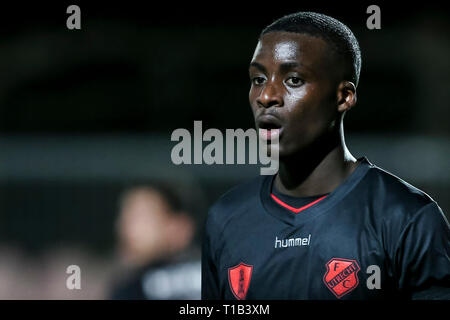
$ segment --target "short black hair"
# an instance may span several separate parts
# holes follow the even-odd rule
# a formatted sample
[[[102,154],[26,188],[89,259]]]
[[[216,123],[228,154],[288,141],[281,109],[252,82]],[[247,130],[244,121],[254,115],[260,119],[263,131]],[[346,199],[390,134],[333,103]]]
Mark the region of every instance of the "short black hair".
[[[358,85],[361,66],[361,51],[357,40],[353,33],[346,25],[334,18],[323,14],[312,12],[298,12],[280,18],[262,30],[260,38],[264,35],[271,32],[291,32],[305,34],[321,38],[326,41],[339,57],[345,61],[349,71],[346,74],[355,85]]]

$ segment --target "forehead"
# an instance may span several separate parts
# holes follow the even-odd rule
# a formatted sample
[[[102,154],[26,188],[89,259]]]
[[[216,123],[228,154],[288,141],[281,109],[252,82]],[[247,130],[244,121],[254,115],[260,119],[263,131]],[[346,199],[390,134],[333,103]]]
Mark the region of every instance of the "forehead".
[[[252,60],[252,63],[256,61],[264,64],[271,63],[280,63],[288,61],[294,61],[311,68],[321,68],[329,59],[330,55],[330,51],[327,44],[323,39],[306,34],[293,33],[289,32],[271,32],[262,36],[256,47]]]

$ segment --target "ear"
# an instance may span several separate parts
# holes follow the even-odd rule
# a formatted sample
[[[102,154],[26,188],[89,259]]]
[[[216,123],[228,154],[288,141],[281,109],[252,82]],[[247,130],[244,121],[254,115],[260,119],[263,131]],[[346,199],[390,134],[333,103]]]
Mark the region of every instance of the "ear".
[[[338,108],[338,112],[342,113],[351,109],[356,103],[357,102],[356,87],[352,82],[348,81],[343,81],[338,85],[337,96]]]

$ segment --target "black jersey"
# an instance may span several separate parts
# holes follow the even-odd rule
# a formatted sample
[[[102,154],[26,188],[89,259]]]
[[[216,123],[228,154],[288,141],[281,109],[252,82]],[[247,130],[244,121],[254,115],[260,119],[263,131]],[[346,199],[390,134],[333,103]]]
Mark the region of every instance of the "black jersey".
[[[128,278],[121,281],[114,285],[108,298],[111,300],[198,300],[200,297],[200,261],[196,260],[175,261],[173,260],[163,260],[152,263],[133,272]]]
[[[365,158],[360,158],[358,166],[350,176],[331,193],[289,204],[271,189],[275,176],[261,176],[248,183],[236,187],[225,194],[210,208],[206,225],[202,256],[202,299],[383,299],[394,298],[417,299],[450,299],[450,226],[439,206],[428,195],[393,175],[372,164]]]

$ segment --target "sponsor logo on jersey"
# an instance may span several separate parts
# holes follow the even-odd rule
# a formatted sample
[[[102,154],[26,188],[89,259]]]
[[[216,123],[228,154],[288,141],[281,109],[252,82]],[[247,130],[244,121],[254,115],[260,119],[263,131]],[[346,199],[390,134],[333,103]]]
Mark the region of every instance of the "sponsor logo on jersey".
[[[228,277],[230,288],[234,296],[239,300],[245,300],[248,290],[252,274],[253,266],[242,262],[237,265],[228,269]]]
[[[325,284],[338,299],[342,297],[350,292],[358,286],[359,282],[357,274],[360,268],[356,260],[347,259],[339,258],[333,258],[325,264],[327,270],[323,278]]]
[[[294,238],[284,239],[280,239],[276,236],[274,245],[275,249],[278,248],[296,247],[299,246],[310,246],[311,234],[309,234],[308,237],[302,238]]]

